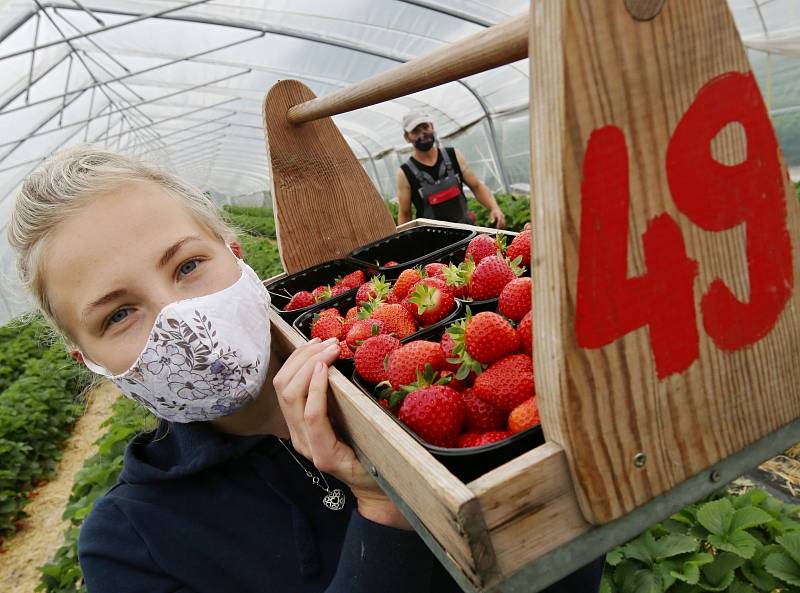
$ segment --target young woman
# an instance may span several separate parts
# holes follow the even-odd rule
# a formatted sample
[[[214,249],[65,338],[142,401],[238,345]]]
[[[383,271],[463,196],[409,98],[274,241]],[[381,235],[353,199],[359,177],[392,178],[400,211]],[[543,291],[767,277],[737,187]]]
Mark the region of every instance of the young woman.
[[[111,379],[123,392],[162,419],[156,431],[138,436],[128,446],[118,483],[96,502],[83,526],[79,542],[79,558],[89,593],[317,593],[443,593],[460,590],[334,431],[327,414],[327,368],[337,357],[339,344],[315,341],[295,351],[282,366],[270,353],[269,296],[255,272],[239,257],[234,234],[201,191],[172,175],[112,153],[83,146],[54,156],[23,183],[9,223],[9,240],[16,251],[18,272],[37,306],[66,343],[74,358],[97,374]],[[582,593],[596,590],[602,563],[596,561],[548,590]]]

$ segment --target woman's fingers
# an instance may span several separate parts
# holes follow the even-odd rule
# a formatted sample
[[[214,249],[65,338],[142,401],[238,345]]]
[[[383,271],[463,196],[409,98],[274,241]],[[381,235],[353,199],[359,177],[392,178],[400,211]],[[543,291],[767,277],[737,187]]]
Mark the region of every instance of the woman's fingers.
[[[332,427],[327,411],[328,367],[319,361],[315,366],[308,391],[308,399],[306,403],[304,417],[307,429],[306,433],[312,459],[319,470],[335,474],[340,468],[336,466],[336,458],[343,452],[338,448],[342,446]]]
[[[280,390],[284,385],[288,383],[297,371],[309,357],[325,349],[332,341],[321,342],[318,338],[314,338],[313,340],[298,348],[289,356],[273,379],[273,384],[276,390]]]
[[[296,450],[307,457],[309,453],[306,424],[304,418],[305,407],[314,368],[317,362],[331,363],[338,357],[339,349],[338,341],[334,341],[334,344],[322,349],[318,348],[308,349],[306,356],[297,359],[302,361],[300,368],[293,368],[293,374],[284,380],[280,388],[276,385],[279,403],[283,413]]]

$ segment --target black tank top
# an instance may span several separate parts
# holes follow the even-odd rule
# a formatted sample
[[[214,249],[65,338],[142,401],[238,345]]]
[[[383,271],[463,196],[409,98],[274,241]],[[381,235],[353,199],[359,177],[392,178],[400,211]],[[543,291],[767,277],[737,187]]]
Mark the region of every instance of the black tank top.
[[[460,195],[456,198],[447,203],[447,207],[435,207],[435,214],[431,214],[430,206],[427,206],[428,210],[426,214],[426,205],[420,195],[421,184],[417,177],[412,171],[407,162],[402,164],[401,167],[409,183],[411,190],[411,199],[415,212],[415,217],[422,217],[425,212],[427,217],[453,222],[471,224],[470,220],[466,217],[467,207],[466,199],[463,188],[463,175],[455,153],[455,149],[451,147],[445,147],[453,168],[459,180]],[[443,156],[440,148],[437,160],[432,166],[426,165],[417,160],[413,156],[409,158],[420,171],[429,174],[433,180],[437,181],[447,174],[441,175]]]

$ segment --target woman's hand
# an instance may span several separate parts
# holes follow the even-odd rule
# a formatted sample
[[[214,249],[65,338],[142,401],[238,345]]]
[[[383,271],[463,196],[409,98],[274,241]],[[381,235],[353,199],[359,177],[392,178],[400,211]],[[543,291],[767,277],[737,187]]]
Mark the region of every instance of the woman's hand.
[[[279,403],[283,412],[295,450],[312,461],[317,469],[334,476],[347,484],[357,499],[359,513],[369,520],[401,529],[412,529],[409,524],[360,463],[351,448],[340,440],[334,431],[327,413],[328,367],[338,357],[339,345],[337,340],[333,339],[325,342],[313,341],[292,353],[273,380]]]

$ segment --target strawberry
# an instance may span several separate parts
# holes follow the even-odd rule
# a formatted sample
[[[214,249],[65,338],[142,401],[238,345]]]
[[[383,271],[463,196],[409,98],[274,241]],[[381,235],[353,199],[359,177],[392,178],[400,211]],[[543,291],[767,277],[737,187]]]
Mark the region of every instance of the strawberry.
[[[424,269],[425,275],[429,277],[433,277],[441,274],[442,270],[446,268],[446,264],[438,262],[435,262],[424,265]]]
[[[315,318],[328,316],[341,317],[340,313],[337,309],[333,307],[329,307],[321,310],[314,316]]]
[[[422,278],[419,268],[411,268],[402,271],[400,275],[394,283],[390,294],[397,298],[399,302],[406,297],[410,288],[418,281]]]
[[[465,406],[466,415],[465,430],[469,432],[483,432],[501,430],[505,427],[507,415],[490,403],[476,396],[472,388],[462,391],[462,396]]]
[[[404,386],[412,384],[417,379],[418,372],[422,374],[428,364],[434,372],[443,369],[445,362],[439,344],[435,342],[416,340],[403,345],[390,353],[387,360],[387,378],[393,389],[399,390]]]
[[[518,324],[516,331],[519,338],[520,348],[519,348],[521,352],[532,356],[532,311],[529,311]]]
[[[494,256],[500,251],[501,253],[505,251],[505,236],[499,234],[494,238],[487,234],[479,234],[469,242],[465,255],[465,260],[471,257],[477,266],[485,257]]]
[[[343,340],[345,340],[347,335],[358,320],[357,318],[351,319],[344,318],[342,329],[341,338]]]
[[[372,300],[377,300],[382,301],[389,295],[389,285],[383,276],[373,276],[370,281],[363,284],[358,289],[356,297],[356,305],[359,306],[363,303]]]
[[[458,443],[459,448],[475,447],[489,444],[500,441],[511,436],[511,433],[506,431],[491,431],[483,433],[469,432],[465,433],[459,436]]]
[[[450,387],[456,391],[461,392],[468,388],[468,384],[466,380],[457,379],[454,371],[444,369],[439,372],[439,380],[436,381],[436,384],[443,384]]]
[[[344,340],[340,340],[339,343],[340,349],[340,353],[338,357],[339,360],[347,359],[352,360],[354,357],[353,352],[348,345]]]
[[[531,397],[514,408],[509,415],[508,420],[508,429],[510,433],[516,433],[536,425],[540,423],[540,419],[536,397]]]
[[[471,310],[467,306],[466,318],[452,323],[446,330],[452,340],[453,344],[447,362],[451,364],[457,364],[456,378],[460,380],[466,380],[471,375],[476,375],[482,372],[485,367],[481,362],[472,357],[466,350],[466,328],[472,319]]]
[[[399,263],[393,260],[391,260],[382,265],[384,266],[382,267],[391,267],[400,265]]]
[[[343,318],[339,316],[327,315],[317,317],[312,324],[311,331],[311,338],[319,338],[323,341],[332,337],[339,339],[342,334],[343,322]]]
[[[475,395],[507,413],[511,412],[517,405],[534,396],[534,382],[533,365],[531,357],[525,354],[514,354],[504,358],[490,366],[476,378],[473,388]]]
[[[343,284],[339,284],[331,288],[330,293],[330,298],[338,296],[353,289]]]
[[[289,311],[311,306],[317,302],[311,292],[307,291],[299,291],[292,296],[288,304],[282,309],[285,311]]]
[[[521,257],[520,264],[530,270],[531,262],[531,236],[530,223],[527,223],[525,228],[513,239],[506,252],[506,256],[513,261],[516,257]]]
[[[513,268],[507,260],[500,256],[490,256],[484,258],[477,266],[471,278],[469,286],[469,297],[475,300],[485,300],[498,297],[505,286],[522,271],[517,268]]]
[[[519,344],[519,339],[515,330],[505,318],[493,312],[482,312],[467,320],[465,331],[465,348],[467,353],[477,361],[484,364],[490,364],[510,354],[517,352]],[[458,338],[453,336],[457,343]]]
[[[313,297],[314,297],[316,302],[320,302],[326,300],[330,297],[330,290],[331,292],[330,286],[324,285],[326,286],[319,286],[315,288],[312,292]]]
[[[455,447],[463,424],[465,415],[463,402],[459,393],[446,386],[435,385],[415,390],[405,397],[398,414],[399,419],[431,445],[446,447]]]
[[[531,278],[527,277],[520,277],[512,280],[504,287],[499,297],[498,312],[512,320],[518,322],[532,309],[531,297],[532,283]]]
[[[366,381],[373,384],[377,384],[387,379],[386,370],[384,365],[384,361],[389,353],[395,349],[400,347],[401,343],[397,338],[384,334],[367,339],[357,350],[354,357],[356,370],[361,377]]]
[[[346,312],[345,319],[347,321],[358,318],[358,308],[357,306],[353,306]]]
[[[467,265],[471,263],[470,275],[475,266],[471,259],[457,266],[451,262],[440,272],[440,275],[453,292],[455,298],[462,298],[467,296],[467,287],[468,281],[466,277],[467,269]]]
[[[385,325],[383,321],[377,320],[361,320],[355,319],[351,328],[347,334],[345,339],[348,346],[354,351],[365,341],[371,337],[385,333]]]
[[[428,326],[445,318],[455,310],[455,302],[453,294],[444,281],[438,278],[424,278],[415,284],[406,300],[416,305],[416,310],[411,311],[422,326]]]
[[[365,273],[361,270],[357,270],[341,278],[336,280],[336,284],[345,286],[349,289],[357,288],[366,282]]]
[[[455,342],[450,334],[444,331],[440,340],[440,347],[446,362],[444,368],[456,372],[459,367],[459,363],[452,362],[450,359],[454,360],[458,357],[454,354]]]
[[[369,319],[380,320],[384,322],[386,332],[394,335],[400,339],[404,338],[416,332],[417,328],[413,315],[400,304],[379,304],[368,315]]]

